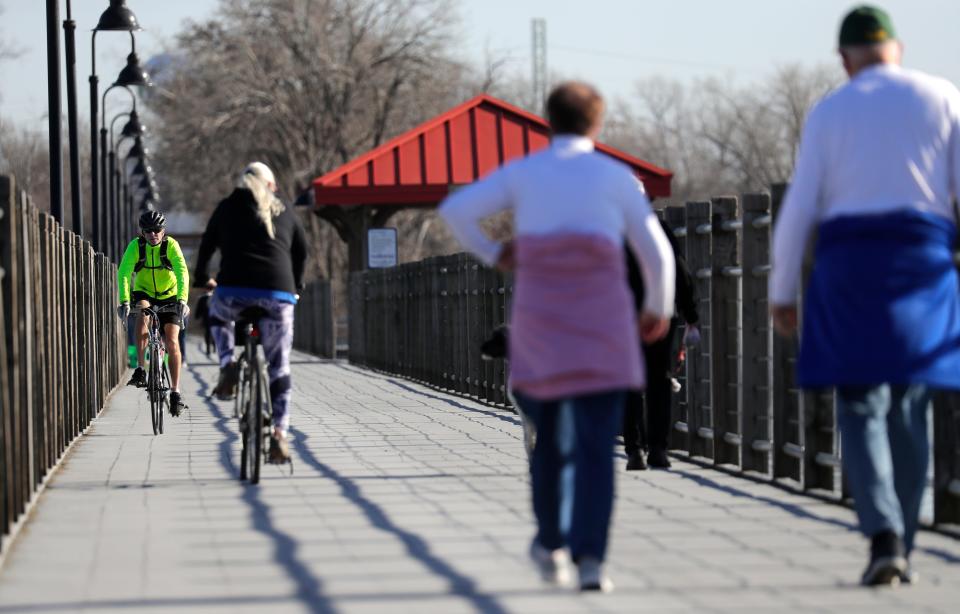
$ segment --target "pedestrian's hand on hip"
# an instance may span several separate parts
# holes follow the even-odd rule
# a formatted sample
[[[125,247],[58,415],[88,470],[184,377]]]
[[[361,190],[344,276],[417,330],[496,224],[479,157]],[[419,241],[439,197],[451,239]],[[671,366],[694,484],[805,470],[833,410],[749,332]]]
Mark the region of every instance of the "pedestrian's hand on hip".
[[[640,333],[641,340],[647,344],[653,343],[665,337],[670,328],[670,320],[671,319],[645,311],[641,313],[638,324]]]
[[[798,320],[797,309],[795,305],[773,305],[771,309],[771,313],[775,330],[782,336],[786,337],[790,337],[794,335],[797,329]]]
[[[495,265],[497,269],[503,272],[511,272],[515,267],[514,242],[511,240],[504,243],[498,255],[497,260]]]

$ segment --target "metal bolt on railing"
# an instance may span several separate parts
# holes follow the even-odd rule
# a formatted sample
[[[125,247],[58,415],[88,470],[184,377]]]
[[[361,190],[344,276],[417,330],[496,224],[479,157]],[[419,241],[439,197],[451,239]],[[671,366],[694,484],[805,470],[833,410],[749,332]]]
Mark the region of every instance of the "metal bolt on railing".
[[[789,442],[782,445],[782,451],[789,456],[794,458],[799,459],[803,458],[804,454],[804,447],[794,443]]]
[[[727,432],[728,433],[724,433],[723,438],[726,443],[735,446],[741,446],[742,439],[739,434]]]
[[[826,466],[838,468],[841,467],[841,460],[838,456],[824,452],[820,452],[815,455],[814,460],[815,463],[821,466]]]
[[[757,229],[770,226],[772,223],[772,216],[768,214],[766,215],[760,216],[752,221],[752,226]]]

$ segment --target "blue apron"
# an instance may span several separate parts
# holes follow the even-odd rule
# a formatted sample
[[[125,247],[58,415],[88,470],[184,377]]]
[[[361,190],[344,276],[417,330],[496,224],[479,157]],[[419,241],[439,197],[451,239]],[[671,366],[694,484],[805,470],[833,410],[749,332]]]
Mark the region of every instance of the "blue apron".
[[[814,265],[803,300],[803,321],[798,368],[798,383],[805,388],[821,388],[842,385],[860,385],[925,383],[939,389],[960,389],[960,298],[957,272],[951,256],[956,232],[953,222],[933,214],[909,210],[880,215],[839,217],[828,221],[819,226]]]

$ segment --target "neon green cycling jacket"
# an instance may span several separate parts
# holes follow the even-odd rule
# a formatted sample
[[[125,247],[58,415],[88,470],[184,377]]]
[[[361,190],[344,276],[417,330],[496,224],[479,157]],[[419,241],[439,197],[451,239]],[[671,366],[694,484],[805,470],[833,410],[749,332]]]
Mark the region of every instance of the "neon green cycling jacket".
[[[177,300],[187,301],[189,291],[189,274],[187,265],[178,242],[170,237],[165,237],[167,244],[166,255],[171,268],[164,267],[160,252],[163,242],[154,247],[145,241],[145,265],[138,271],[134,271],[139,258],[138,238],[133,239],[127,246],[118,269],[119,303],[129,303],[131,294],[130,281],[131,275],[134,275],[133,290],[143,292],[153,298],[160,300],[176,297]]]

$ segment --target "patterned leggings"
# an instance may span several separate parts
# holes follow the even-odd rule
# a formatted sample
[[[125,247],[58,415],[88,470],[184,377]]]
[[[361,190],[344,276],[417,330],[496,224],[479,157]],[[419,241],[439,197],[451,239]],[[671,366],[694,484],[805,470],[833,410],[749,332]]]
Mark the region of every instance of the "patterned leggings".
[[[271,298],[256,298],[222,297],[216,294],[209,302],[211,331],[217,347],[221,368],[226,367],[233,359],[235,343],[235,323],[243,310],[249,307],[260,307],[268,313],[259,322],[262,343],[268,367],[273,414],[273,425],[282,429],[285,434],[289,427],[289,406],[292,393],[290,373],[290,357],[293,340],[294,305]]]

